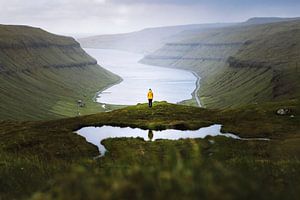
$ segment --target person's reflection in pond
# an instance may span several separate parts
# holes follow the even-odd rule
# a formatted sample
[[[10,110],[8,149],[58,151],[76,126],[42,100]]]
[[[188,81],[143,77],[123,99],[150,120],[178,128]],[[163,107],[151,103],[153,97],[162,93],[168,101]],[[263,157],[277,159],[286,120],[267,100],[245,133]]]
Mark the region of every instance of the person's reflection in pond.
[[[152,141],[154,134],[153,136],[153,132],[154,131],[150,130],[148,132],[148,137],[150,141]]]

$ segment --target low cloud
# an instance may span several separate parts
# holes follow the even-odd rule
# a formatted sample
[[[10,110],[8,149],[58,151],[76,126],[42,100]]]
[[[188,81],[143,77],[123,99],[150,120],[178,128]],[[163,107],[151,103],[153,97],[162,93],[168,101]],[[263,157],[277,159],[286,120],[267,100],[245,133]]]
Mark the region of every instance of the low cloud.
[[[37,1],[33,0],[0,0],[0,23],[7,24],[23,24],[41,27],[55,33],[63,34],[82,35],[88,35],[108,33],[128,32],[138,30],[147,27],[171,25],[201,23],[239,21],[245,20],[250,17],[259,16],[269,16],[292,17],[298,15],[300,8],[300,2],[297,0],[272,0],[259,1],[257,0],[250,1],[230,0],[184,0],[87,0],[41,0]]]

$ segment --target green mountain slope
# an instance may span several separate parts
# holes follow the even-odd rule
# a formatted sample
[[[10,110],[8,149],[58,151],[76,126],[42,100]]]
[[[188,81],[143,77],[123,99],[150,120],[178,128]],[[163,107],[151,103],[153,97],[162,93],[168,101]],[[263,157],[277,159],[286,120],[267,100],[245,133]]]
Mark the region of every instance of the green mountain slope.
[[[142,62],[149,64],[186,69],[194,71],[202,77],[199,95],[204,106],[214,108],[235,107],[245,104],[286,99],[298,98],[300,96],[299,79],[300,75],[298,64],[300,61],[299,53],[300,47],[300,20],[293,20],[289,21],[254,25],[242,25],[201,31],[181,37],[181,41],[169,43],[160,49],[144,58]]]
[[[0,97],[1,101],[0,108],[0,119],[15,119],[19,120],[56,118],[77,115],[77,100],[81,99],[87,104],[83,112],[88,113],[93,113],[101,110],[100,106],[94,103],[92,99],[96,92],[118,81],[119,77],[98,66],[96,61],[83,51],[78,43],[73,38],[59,36],[51,34],[40,29],[22,26],[14,26],[0,25]]]

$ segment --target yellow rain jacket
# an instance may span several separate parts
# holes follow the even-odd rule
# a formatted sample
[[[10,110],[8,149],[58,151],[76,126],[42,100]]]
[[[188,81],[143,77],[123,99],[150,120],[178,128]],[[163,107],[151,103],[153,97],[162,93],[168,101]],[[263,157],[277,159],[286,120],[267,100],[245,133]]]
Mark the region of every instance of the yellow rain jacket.
[[[148,95],[148,99],[153,99],[153,92],[151,91],[149,91],[147,97]]]

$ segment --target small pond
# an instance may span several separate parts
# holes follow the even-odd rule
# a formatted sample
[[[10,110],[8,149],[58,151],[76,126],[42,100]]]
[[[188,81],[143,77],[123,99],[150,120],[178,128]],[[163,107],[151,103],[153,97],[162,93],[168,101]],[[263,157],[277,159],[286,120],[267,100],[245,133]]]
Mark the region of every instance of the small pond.
[[[197,130],[189,130],[183,131],[170,129],[161,131],[144,130],[137,128],[124,128],[108,126],[96,127],[86,127],[79,130],[76,133],[86,138],[87,141],[97,146],[98,146],[100,154],[104,156],[106,149],[101,143],[102,140],[109,138],[119,138],[123,137],[130,138],[135,138],[139,137],[144,139],[146,141],[154,141],[158,139],[163,139],[174,140],[190,138],[204,138],[207,136],[220,136],[229,137],[235,139],[243,139],[231,133],[221,133],[221,125],[216,124],[208,127],[201,128]]]

